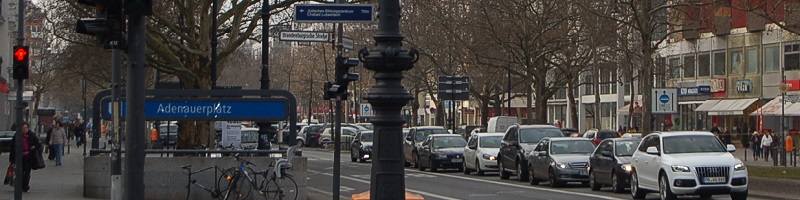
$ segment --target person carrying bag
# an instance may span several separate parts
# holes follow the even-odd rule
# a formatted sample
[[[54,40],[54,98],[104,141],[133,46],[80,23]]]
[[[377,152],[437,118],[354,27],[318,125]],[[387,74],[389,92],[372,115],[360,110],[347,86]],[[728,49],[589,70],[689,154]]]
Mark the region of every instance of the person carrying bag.
[[[22,136],[23,152],[19,153],[23,156],[22,163],[15,163],[16,159],[16,148],[12,148],[11,154],[9,157],[9,161],[16,167],[22,167],[22,174],[14,174],[17,176],[22,176],[23,191],[26,192],[30,190],[30,186],[31,170],[44,168],[44,160],[42,156],[42,145],[39,139],[34,132],[29,130],[29,126],[27,122],[23,122],[21,127],[23,135]],[[12,141],[12,143],[16,143],[16,136]]]

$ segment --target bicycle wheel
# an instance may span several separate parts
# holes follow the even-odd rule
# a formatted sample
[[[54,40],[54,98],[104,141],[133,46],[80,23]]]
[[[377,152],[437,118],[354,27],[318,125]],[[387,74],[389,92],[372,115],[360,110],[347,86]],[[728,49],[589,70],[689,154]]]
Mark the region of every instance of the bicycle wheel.
[[[252,182],[245,176],[240,172],[239,172],[233,183],[230,185],[227,197],[226,199],[241,200],[245,200],[250,199],[251,192],[254,188]]]
[[[236,168],[229,168],[220,171],[220,177],[219,175],[215,188],[216,186],[215,191],[212,192],[212,197],[216,199],[217,198],[225,197],[223,196],[228,193],[228,190],[231,185],[232,180],[235,178],[237,172]]]
[[[284,200],[296,200],[298,195],[298,188],[296,183],[292,177],[287,174],[279,178],[271,177],[273,178],[268,179],[264,186],[265,188],[261,192],[265,195],[266,199],[271,200],[277,199]]]

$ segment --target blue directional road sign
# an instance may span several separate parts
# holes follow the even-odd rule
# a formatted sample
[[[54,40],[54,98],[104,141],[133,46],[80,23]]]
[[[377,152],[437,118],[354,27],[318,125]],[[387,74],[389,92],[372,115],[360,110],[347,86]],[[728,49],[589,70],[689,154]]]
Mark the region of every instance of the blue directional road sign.
[[[234,99],[227,100],[211,99],[147,99],[145,102],[145,118],[148,120],[179,120],[177,119],[196,120],[230,121],[249,120],[285,120],[288,116],[288,102],[281,99],[254,99],[250,100]],[[111,102],[107,102],[104,106],[104,118],[111,119]],[[126,106],[125,101],[121,101],[121,116],[125,116],[126,110]]]
[[[369,23],[374,22],[374,6],[370,4],[295,4],[295,22],[301,23],[305,22],[336,23],[348,22],[353,23]]]
[[[653,88],[652,90],[653,94],[652,99],[652,113],[657,114],[670,114],[677,113],[677,99],[676,99],[678,92],[677,88]]]

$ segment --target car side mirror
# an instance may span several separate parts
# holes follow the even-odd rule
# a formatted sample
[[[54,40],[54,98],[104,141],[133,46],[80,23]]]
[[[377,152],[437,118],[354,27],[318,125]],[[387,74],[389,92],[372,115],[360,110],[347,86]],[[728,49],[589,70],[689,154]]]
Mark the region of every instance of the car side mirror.
[[[539,151],[537,155],[541,157],[546,156],[547,156],[547,152],[541,151],[540,152]]]
[[[646,150],[647,155],[648,154],[657,155],[659,154],[659,150],[656,147],[652,146],[650,148],[649,146]]]
[[[732,144],[728,144],[726,147],[727,151],[732,153],[733,152],[737,151],[736,150],[736,147]]]
[[[609,157],[613,157],[610,151],[602,151],[601,154],[602,156]]]

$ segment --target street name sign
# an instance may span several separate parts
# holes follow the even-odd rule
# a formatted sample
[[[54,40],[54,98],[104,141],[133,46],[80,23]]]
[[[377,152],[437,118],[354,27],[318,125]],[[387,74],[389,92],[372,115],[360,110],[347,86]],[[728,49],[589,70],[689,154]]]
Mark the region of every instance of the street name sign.
[[[651,103],[652,107],[652,113],[657,114],[670,114],[677,113],[677,96],[678,92],[677,88],[652,88],[652,94],[653,94]]]
[[[325,32],[298,31],[283,31],[279,33],[279,40],[284,41],[288,41],[309,42],[329,42],[331,33]]]
[[[351,23],[370,23],[374,22],[375,15],[374,14],[374,6],[370,4],[295,4],[295,22],[300,23],[342,23],[346,22]]]
[[[343,37],[342,40],[342,45],[344,49],[350,50],[354,50],[354,40],[350,38]]]
[[[150,121],[184,119],[189,120],[234,121],[273,120],[279,121],[287,119],[289,113],[289,104],[286,100],[280,99],[267,99],[263,98],[243,99],[222,99],[147,99],[144,106],[145,118]],[[110,119],[111,113],[111,102],[107,102],[104,107],[104,118]],[[126,112],[126,101],[121,101],[121,116],[125,116]]]

